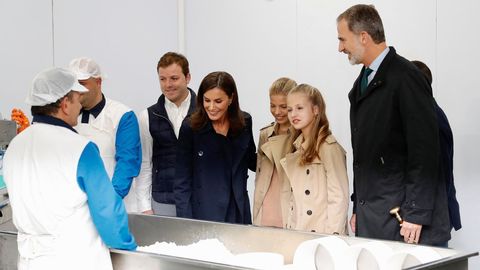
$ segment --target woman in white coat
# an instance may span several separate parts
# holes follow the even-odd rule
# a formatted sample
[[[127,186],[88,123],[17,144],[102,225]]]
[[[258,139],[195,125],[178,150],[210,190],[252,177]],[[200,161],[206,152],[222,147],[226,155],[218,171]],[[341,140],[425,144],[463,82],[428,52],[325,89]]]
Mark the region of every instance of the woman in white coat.
[[[285,228],[287,224],[291,191],[289,182],[285,179],[284,172],[280,164],[280,160],[285,156],[286,150],[286,145],[289,135],[290,124],[287,114],[287,93],[297,85],[295,81],[288,78],[282,77],[273,82],[269,90],[270,106],[270,112],[276,121],[260,130],[260,134],[257,155],[257,165],[255,185],[253,213],[253,225],[266,226]]]
[[[295,131],[290,138],[287,153],[281,163],[292,188],[293,196],[291,202],[290,213],[288,228],[305,231],[332,234],[347,234],[347,214],[349,202],[349,188],[346,168],[345,151],[331,133],[326,115],[324,101],[318,89],[306,84],[301,84],[288,93],[287,97],[288,115],[289,120]]]

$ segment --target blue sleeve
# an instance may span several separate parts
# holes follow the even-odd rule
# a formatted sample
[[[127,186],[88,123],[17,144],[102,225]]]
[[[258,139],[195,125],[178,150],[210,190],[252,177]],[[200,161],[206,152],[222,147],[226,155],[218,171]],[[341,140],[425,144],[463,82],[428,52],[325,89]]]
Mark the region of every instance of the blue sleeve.
[[[128,227],[128,216],[121,198],[115,191],[112,186],[96,145],[91,142],[89,142],[83,151],[78,164],[77,173],[77,181],[81,189],[86,193],[88,206],[92,217],[93,222],[101,238],[108,247],[129,250],[135,250],[137,246],[135,240]]]
[[[115,146],[116,152],[115,156],[116,164],[112,180],[112,184],[116,192],[123,198],[128,194],[134,177],[139,175],[141,164],[141,146],[138,122],[134,112],[130,111],[123,115],[120,121],[117,129]]]
[[[176,209],[176,213],[178,217],[193,218],[191,203],[193,168],[193,161],[192,157],[193,149],[193,131],[189,124],[188,119],[185,119],[182,124],[179,134],[176,157],[175,178],[173,187]]]

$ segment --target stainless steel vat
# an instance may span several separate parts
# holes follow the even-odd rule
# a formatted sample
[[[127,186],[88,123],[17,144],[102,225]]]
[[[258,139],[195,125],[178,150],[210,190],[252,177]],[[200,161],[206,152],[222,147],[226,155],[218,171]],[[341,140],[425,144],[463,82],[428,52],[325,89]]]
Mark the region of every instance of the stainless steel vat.
[[[297,246],[303,241],[325,236],[320,234],[292,231],[280,229],[219,223],[177,218],[130,214],[129,218],[130,228],[140,246],[151,245],[157,241],[174,242],[178,245],[188,245],[203,239],[217,238],[234,254],[249,252],[275,252],[284,255],[286,263],[291,263]],[[132,252],[112,249],[111,253],[114,270],[141,269],[166,269],[170,270],[183,269],[249,269],[241,267],[164,255],[141,252]],[[426,264],[418,265],[408,269],[468,270],[468,258],[478,255],[478,252],[464,252],[451,249],[434,248],[445,258]],[[0,269],[16,269],[9,268],[16,259],[16,237],[14,232],[0,232]],[[354,237],[343,237],[350,245],[370,240]],[[402,243],[388,241],[388,245],[407,245]]]

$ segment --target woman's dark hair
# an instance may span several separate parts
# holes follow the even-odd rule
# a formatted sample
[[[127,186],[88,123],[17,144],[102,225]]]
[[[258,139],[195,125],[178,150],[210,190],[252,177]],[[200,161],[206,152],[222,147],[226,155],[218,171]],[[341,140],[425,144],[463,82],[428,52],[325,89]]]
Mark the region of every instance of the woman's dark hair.
[[[428,66],[424,63],[418,60],[414,60],[412,61],[411,61],[423,74],[426,78],[429,84],[431,85],[433,80],[432,74]]]
[[[225,92],[228,97],[232,99],[232,101],[227,110],[227,116],[229,123],[229,131],[234,135],[239,133],[245,126],[245,121],[243,113],[240,109],[237,88],[234,79],[229,73],[221,71],[209,73],[202,81],[197,94],[196,105],[196,111],[191,116],[190,120],[192,129],[194,130],[198,130],[205,126],[209,120],[208,115],[203,105],[204,95],[207,91],[216,88],[220,89]]]

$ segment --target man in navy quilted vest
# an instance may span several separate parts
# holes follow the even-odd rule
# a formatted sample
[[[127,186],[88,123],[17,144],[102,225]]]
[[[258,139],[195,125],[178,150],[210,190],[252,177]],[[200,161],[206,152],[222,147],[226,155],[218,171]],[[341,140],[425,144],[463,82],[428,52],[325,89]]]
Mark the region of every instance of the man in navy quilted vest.
[[[156,103],[149,107],[140,114],[139,118],[142,147],[142,162],[140,174],[137,179],[142,182],[148,182],[152,185],[145,185],[143,190],[138,190],[139,202],[145,206],[152,206],[149,210],[142,213],[149,214],[176,216],[176,210],[173,192],[173,184],[175,176],[175,164],[178,135],[180,127],[185,117],[194,112],[196,95],[188,86],[191,78],[188,61],[185,56],[174,52],[168,52],[160,58],[156,70],[158,74],[162,93]]]

